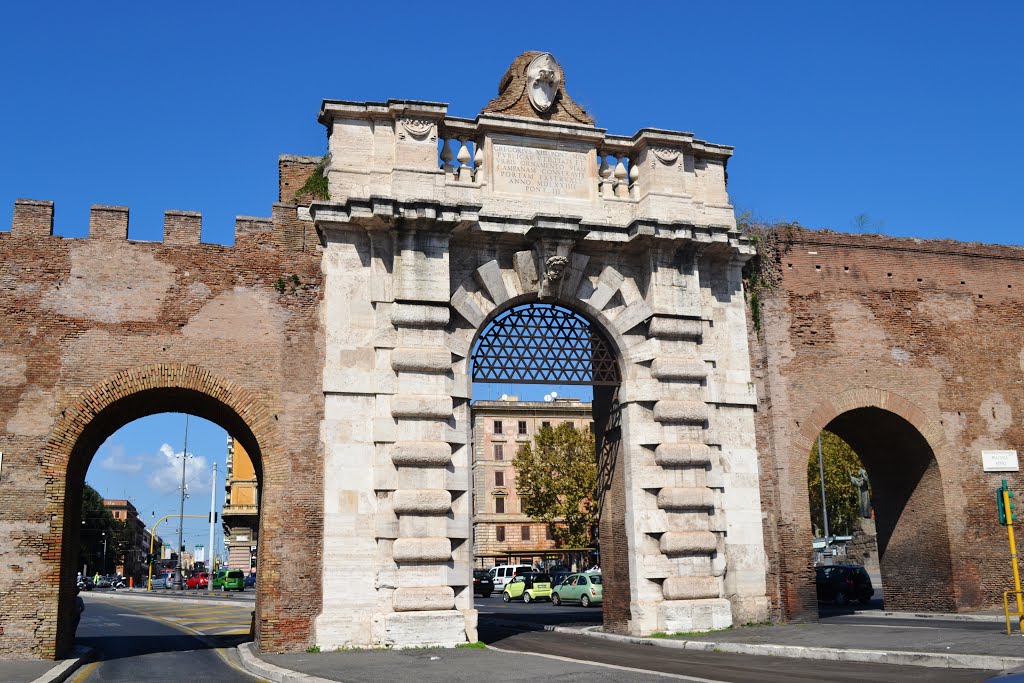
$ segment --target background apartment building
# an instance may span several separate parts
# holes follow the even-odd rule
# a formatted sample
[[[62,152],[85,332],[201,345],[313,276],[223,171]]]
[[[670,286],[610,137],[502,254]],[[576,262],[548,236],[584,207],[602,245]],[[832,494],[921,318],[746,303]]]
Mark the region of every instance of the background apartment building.
[[[518,397],[513,396],[494,401],[475,401],[472,407],[473,431],[473,535],[475,567],[491,567],[497,559],[532,561],[535,552],[554,549],[555,545],[548,526],[523,514],[521,501],[516,491],[516,473],[512,463],[520,446],[531,442],[535,434],[543,425],[555,427],[564,422],[571,422],[577,429],[590,429],[592,424],[591,403],[572,398],[556,398],[551,401],[519,401]]]
[[[126,545],[123,556],[118,556],[115,548],[113,535],[107,540],[112,544],[110,550],[113,558],[113,570],[125,577],[134,577],[140,575],[144,569],[145,558],[148,551],[149,536],[144,523],[139,516],[137,510],[129,500],[123,499],[104,500],[103,504],[110,512],[114,518],[125,524],[125,537]]]
[[[226,463],[225,490],[225,500],[222,512],[222,523],[225,542],[228,554],[227,563],[228,568],[246,570],[255,569],[255,561],[258,538],[259,506],[259,488],[254,466],[250,456],[238,441],[229,436]]]

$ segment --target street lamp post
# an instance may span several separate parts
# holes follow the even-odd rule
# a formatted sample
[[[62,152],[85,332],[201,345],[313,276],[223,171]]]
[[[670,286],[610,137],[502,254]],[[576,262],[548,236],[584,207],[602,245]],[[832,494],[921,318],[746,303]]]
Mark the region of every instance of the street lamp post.
[[[101,533],[103,544],[103,552],[102,571],[103,575],[106,575],[106,560],[107,542],[106,535],[105,531]]]

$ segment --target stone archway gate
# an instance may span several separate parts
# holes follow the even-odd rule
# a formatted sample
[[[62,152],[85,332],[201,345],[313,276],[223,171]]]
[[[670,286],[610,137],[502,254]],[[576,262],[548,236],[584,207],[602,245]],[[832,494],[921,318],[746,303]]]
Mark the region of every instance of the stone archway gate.
[[[619,504],[626,535],[611,558],[616,576],[630,577],[624,630],[636,634],[716,628],[766,619],[765,568],[741,267],[753,249],[737,232],[726,192],[725,165],[732,150],[677,132],[645,129],[630,137],[608,135],[567,95],[560,66],[546,53],[524,53],[510,66],[494,99],[474,121],[449,117],[443,104],[395,100],[384,103],[324,102],[319,119],[329,130],[328,201],[313,202],[309,210],[324,245],[325,314],[324,422],[325,462],[323,609],[316,626],[316,641],[322,648],[463,642],[477,638],[471,579],[470,372],[467,361],[477,334],[490,318],[513,305],[534,301],[555,303],[580,312],[603,328],[619,353],[625,495]]]

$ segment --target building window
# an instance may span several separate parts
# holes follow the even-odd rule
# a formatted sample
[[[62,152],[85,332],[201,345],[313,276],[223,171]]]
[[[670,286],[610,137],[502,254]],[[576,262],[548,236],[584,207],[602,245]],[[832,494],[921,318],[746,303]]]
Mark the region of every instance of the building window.
[[[493,420],[493,434],[503,434],[503,426],[501,420]]]
[[[522,420],[518,421],[518,435],[527,435],[528,431],[527,430],[527,422]]]
[[[505,511],[505,497],[497,497],[495,500],[495,513],[499,514],[503,514]]]
[[[505,485],[504,476],[504,472],[495,472],[495,486],[502,487]]]
[[[530,540],[530,526],[521,526],[521,538],[524,542]]]
[[[546,525],[545,528],[545,537],[548,541],[552,540],[552,529],[550,525]]]
[[[498,461],[503,460],[503,444],[494,444],[493,449],[494,459]]]
[[[505,542],[505,526],[496,526],[495,530],[496,532],[496,540],[499,542]]]
[[[549,428],[551,427],[551,422],[549,421],[543,421],[542,423],[542,427]]]

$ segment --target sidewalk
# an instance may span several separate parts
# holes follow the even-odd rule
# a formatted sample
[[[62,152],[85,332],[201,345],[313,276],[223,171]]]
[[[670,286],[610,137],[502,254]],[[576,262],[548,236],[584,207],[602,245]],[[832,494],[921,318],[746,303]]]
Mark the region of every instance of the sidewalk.
[[[70,677],[79,667],[92,660],[95,654],[91,648],[76,646],[69,658],[57,661],[39,660],[0,660],[0,681],[7,683],[60,683]]]

